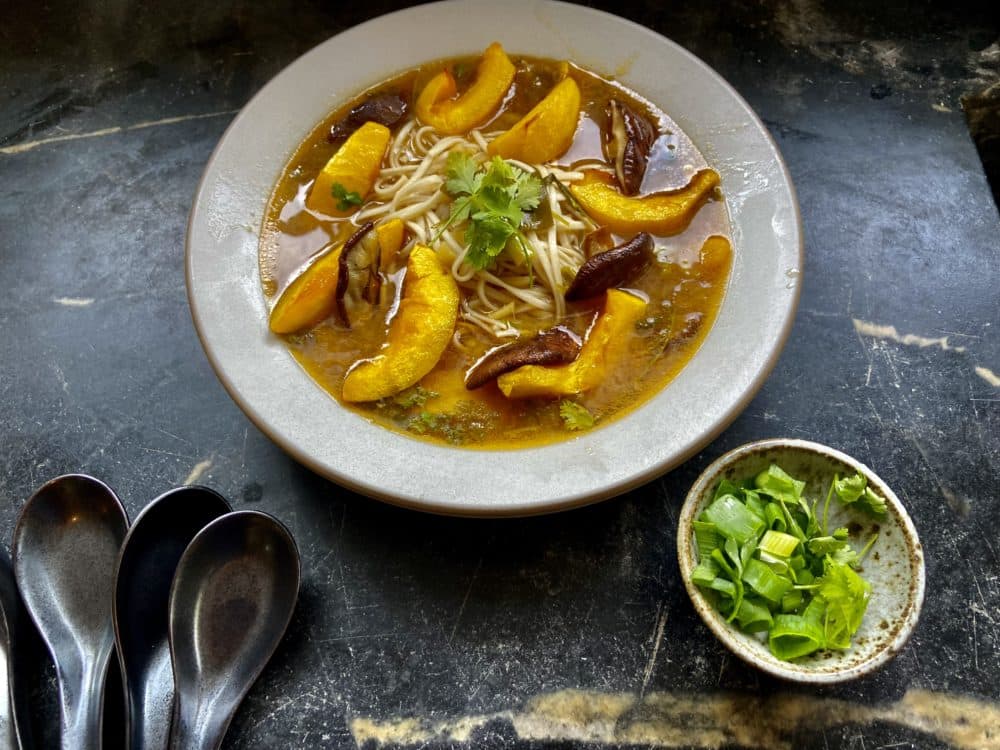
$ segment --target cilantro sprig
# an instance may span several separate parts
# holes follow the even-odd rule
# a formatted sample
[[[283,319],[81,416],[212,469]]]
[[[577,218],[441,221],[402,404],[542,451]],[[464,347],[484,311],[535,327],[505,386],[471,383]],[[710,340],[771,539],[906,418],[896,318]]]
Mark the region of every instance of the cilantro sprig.
[[[805,483],[792,477],[775,464],[756,476],[743,482],[721,481],[710,504],[693,524],[700,562],[690,576],[731,623],[735,621],[745,632],[766,632],[770,650],[780,659],[793,660],[822,648],[847,649],[860,624],[870,600],[871,586],[856,571],[877,537],[875,533],[863,549],[857,552],[848,541],[848,528],[828,529],[829,502],[835,496],[841,503],[880,517],[886,513],[884,500],[867,486],[865,476],[833,477],[821,514],[817,514],[818,498],[810,504],[804,495]]]
[[[448,155],[445,190],[453,199],[449,217],[437,230],[433,239],[437,240],[446,229],[459,222],[468,221],[465,237],[468,248],[465,261],[479,270],[489,267],[512,240],[517,243],[530,269],[531,251],[530,245],[520,228],[525,214],[538,208],[546,187],[537,176],[523,170],[497,156],[483,166],[477,165],[471,154],[455,150]]]
[[[338,182],[334,182],[331,187],[332,196],[338,200],[337,209],[341,211],[347,211],[356,206],[360,206],[363,202],[363,198],[357,191],[348,191],[344,185]]]

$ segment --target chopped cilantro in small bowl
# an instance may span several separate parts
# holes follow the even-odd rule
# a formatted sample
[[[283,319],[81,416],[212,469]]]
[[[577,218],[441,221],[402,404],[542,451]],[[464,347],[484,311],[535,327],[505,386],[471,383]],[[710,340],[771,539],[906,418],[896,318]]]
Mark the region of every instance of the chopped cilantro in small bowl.
[[[678,554],[682,577],[699,615],[720,640],[742,659],[778,677],[805,682],[834,683],[865,675],[887,661],[904,646],[916,623],[924,593],[923,552],[910,518],[892,490],[865,465],[831,448],[802,440],[776,439],[747,444],[722,456],[701,475],[686,497],[678,532]]]

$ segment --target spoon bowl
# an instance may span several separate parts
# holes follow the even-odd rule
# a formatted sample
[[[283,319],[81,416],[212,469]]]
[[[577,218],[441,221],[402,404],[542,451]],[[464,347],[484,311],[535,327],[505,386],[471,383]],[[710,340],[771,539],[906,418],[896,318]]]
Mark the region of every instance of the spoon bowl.
[[[290,532],[270,515],[254,511],[243,511],[226,515],[210,523],[195,537],[179,562],[170,597],[169,616],[170,643],[177,694],[177,708],[170,746],[175,750],[216,750],[220,745],[236,709],[269,660],[288,626],[297,598],[300,579],[300,564],[298,551]]]
[[[168,608],[171,586],[177,566],[185,550],[197,534],[209,523],[231,511],[229,504],[221,495],[210,489],[197,486],[186,486],[171,490],[159,496],[139,514],[125,538],[118,560],[113,605],[115,639],[125,690],[127,748],[131,750],[167,750],[174,702],[174,687],[168,639]]]
[[[64,750],[97,749],[101,747],[103,689],[114,641],[111,612],[115,563],[129,524],[125,510],[112,490],[97,479],[84,475],[65,475],[51,480],[36,491],[21,510],[14,530],[13,557],[15,576],[23,601],[54,661],[59,685],[61,746]]]

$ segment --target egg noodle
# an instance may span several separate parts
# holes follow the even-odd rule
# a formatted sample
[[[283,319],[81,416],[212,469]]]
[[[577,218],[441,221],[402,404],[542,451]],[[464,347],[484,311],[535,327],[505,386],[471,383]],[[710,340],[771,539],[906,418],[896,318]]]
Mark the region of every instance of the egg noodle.
[[[560,190],[547,189],[543,198],[551,220],[538,227],[521,227],[530,251],[530,269],[521,252],[504,252],[491,269],[477,269],[466,261],[467,248],[463,242],[466,221],[440,230],[448,215],[452,197],[445,191],[447,155],[456,150],[468,153],[478,166],[489,161],[488,143],[501,133],[484,133],[475,129],[465,136],[442,136],[432,127],[409,121],[399,130],[390,145],[385,166],[376,181],[368,203],[353,218],[357,224],[393,217],[403,220],[418,243],[430,244],[440,231],[435,250],[464,293],[459,316],[466,325],[474,325],[499,338],[514,338],[526,330],[536,330],[562,320],[566,310],[564,289],[586,259],[583,247],[584,236],[596,226],[567,207],[568,199]],[[554,165],[531,165],[508,159],[509,163],[544,180],[551,176],[566,185],[583,180],[583,172],[566,170]]]

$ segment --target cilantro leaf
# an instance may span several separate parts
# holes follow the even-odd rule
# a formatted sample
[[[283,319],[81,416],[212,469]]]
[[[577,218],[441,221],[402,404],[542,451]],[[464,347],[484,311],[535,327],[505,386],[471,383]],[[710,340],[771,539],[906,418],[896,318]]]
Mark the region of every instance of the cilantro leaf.
[[[827,602],[824,620],[824,638],[826,646],[841,649],[849,648],[852,635],[856,632],[867,608],[871,593],[871,586],[847,565],[828,560],[824,561],[824,574],[819,582],[818,596]]]
[[[496,156],[486,165],[478,166],[471,155],[462,151],[452,151],[447,160],[445,190],[453,199],[448,219],[438,226],[432,241],[436,241],[447,228],[459,222],[468,221],[465,238],[468,248],[465,259],[473,268],[484,269],[490,266],[513,238],[522,252],[530,271],[531,247],[520,228],[525,218],[524,213],[538,208],[546,187],[540,178]]]
[[[482,179],[482,175],[477,173],[477,165],[468,153],[461,151],[452,151],[447,158],[446,172],[447,180],[445,186],[445,190],[454,197],[465,195],[474,195],[479,189]]]
[[[474,215],[466,234],[466,240],[469,246],[466,260],[473,266],[480,269],[488,267],[503,250],[514,232],[513,228],[507,220],[502,217],[485,212]]]
[[[519,170],[519,174],[515,177],[516,189],[513,198],[519,208],[523,211],[532,211],[540,205],[541,199],[545,193],[545,184],[534,175]]]
[[[593,415],[583,406],[573,401],[567,400],[561,400],[559,408],[560,415],[562,418],[566,429],[573,431],[585,430],[594,426],[596,420]]]
[[[341,211],[346,211],[356,206],[360,206],[363,202],[362,196],[357,191],[348,191],[343,184],[336,182],[331,185],[331,192],[334,198],[338,198],[337,208]]]
[[[886,514],[886,505],[885,500],[868,487],[866,477],[858,471],[853,477],[835,478],[834,485],[834,490],[840,501],[846,505],[854,504],[859,508],[873,515],[879,516]]]

